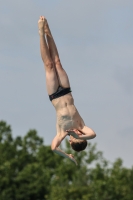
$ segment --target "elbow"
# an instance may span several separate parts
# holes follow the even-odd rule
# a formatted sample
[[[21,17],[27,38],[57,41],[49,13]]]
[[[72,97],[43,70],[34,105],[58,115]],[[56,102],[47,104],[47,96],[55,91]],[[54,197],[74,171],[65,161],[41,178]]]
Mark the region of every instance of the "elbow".
[[[51,146],[51,150],[54,152],[56,150],[56,146],[52,145]]]
[[[94,132],[93,131],[92,138],[92,139],[96,137],[96,133]]]
[[[96,133],[94,133],[94,137],[93,138],[97,137],[96,136]]]

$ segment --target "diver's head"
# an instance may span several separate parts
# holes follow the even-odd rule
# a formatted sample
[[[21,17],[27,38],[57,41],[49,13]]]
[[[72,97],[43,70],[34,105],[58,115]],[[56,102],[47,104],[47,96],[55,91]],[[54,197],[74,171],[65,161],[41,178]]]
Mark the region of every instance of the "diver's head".
[[[77,139],[70,135],[70,140],[69,141],[72,148],[74,150],[78,152],[82,151],[83,150],[87,147],[87,141],[85,140]]]

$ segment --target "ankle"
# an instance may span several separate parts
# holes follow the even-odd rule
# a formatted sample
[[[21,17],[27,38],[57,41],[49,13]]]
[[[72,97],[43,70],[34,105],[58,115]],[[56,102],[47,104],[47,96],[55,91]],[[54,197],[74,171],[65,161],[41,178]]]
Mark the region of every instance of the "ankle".
[[[44,26],[44,31],[46,35],[51,35],[51,33],[47,22]]]
[[[44,30],[43,29],[39,29],[39,35],[42,36],[44,35]]]

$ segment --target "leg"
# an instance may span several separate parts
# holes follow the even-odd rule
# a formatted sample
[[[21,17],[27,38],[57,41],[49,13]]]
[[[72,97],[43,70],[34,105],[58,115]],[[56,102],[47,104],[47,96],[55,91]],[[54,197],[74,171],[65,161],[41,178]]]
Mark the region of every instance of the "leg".
[[[44,63],[46,74],[46,82],[47,90],[49,95],[57,91],[58,85],[59,87],[59,82],[57,77],[56,72],[53,61],[52,61],[46,42],[44,35],[44,27],[46,20],[41,16],[38,22],[39,31],[40,39],[40,46],[41,56]]]
[[[48,23],[46,22],[44,29],[48,44],[50,54],[56,70],[58,79],[59,81],[59,85],[65,88],[70,87],[69,80],[67,75],[61,64],[59,56],[56,45],[52,36]]]

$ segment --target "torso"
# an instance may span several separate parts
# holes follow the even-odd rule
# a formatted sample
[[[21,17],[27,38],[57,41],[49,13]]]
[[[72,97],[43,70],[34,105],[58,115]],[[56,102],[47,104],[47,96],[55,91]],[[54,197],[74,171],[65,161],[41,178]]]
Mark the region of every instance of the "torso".
[[[74,100],[71,94],[71,93],[65,95],[60,97],[53,100],[52,103],[56,110],[57,121],[56,125],[57,129],[57,134],[66,134],[66,130],[73,129],[79,129],[79,130],[83,128],[84,124],[83,120],[79,114],[74,104]]]

